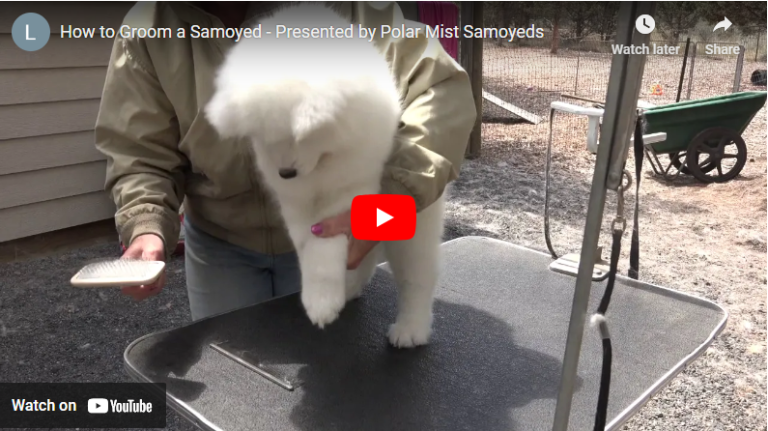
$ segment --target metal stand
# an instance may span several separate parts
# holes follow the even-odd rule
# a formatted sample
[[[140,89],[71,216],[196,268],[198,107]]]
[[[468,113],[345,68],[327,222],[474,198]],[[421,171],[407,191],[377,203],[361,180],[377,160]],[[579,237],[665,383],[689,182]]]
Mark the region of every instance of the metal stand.
[[[549,268],[553,271],[568,275],[577,276],[580,265],[580,255],[577,253],[571,253],[559,258],[550,264]],[[609,276],[609,262],[602,260],[602,247],[598,247],[597,255],[597,259],[594,265],[592,280],[595,281],[603,281]]]
[[[553,431],[566,431],[568,426],[589,301],[593,272],[607,189],[616,190],[621,185],[624,167],[628,151],[628,137],[636,119],[636,110],[645,63],[645,55],[616,54],[613,58],[606,101],[606,105],[589,202],[587,218],[569,325],[561,379],[554,420]],[[631,45],[648,44],[650,37],[635,31],[635,20],[641,14],[652,14],[655,8],[655,2],[623,2],[620,10],[616,44]]]

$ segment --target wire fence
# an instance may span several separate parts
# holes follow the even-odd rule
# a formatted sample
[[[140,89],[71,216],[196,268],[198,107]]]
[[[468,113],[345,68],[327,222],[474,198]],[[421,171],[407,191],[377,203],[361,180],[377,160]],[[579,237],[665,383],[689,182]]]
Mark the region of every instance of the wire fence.
[[[504,139],[535,139],[544,143],[548,128],[548,118],[551,101],[561,101],[584,106],[605,101],[613,53],[612,41],[560,39],[557,52],[553,54],[551,39],[525,39],[514,44],[495,40],[485,40],[483,54],[483,89],[486,95],[483,105],[483,123],[513,123],[527,122],[516,110],[539,121],[536,127],[509,127],[504,133]],[[765,60],[753,62],[754,57],[761,55],[750,51],[744,42],[716,42],[720,52],[713,52],[713,43],[704,41],[695,42],[685,38],[676,43],[651,42],[643,76],[640,99],[656,106],[687,100],[694,100],[753,89],[765,90],[765,86],[756,88],[749,80],[754,71],[767,68]],[[586,118],[568,116],[558,120],[559,145],[586,145]],[[492,139],[500,139],[499,130],[484,128],[482,132]],[[721,53],[737,47],[742,55]],[[663,53],[654,53],[654,45],[660,49],[667,47]]]
[[[523,46],[505,46],[492,41],[484,46],[483,85],[486,91],[508,102],[527,110],[540,113],[547,110],[549,103],[563,94],[602,101],[606,93],[613,51],[611,43],[595,41],[574,43],[562,43],[556,54],[552,54],[549,47]],[[679,100],[692,100],[730,93],[742,89],[742,83],[745,55],[735,55],[709,54],[707,48],[708,44],[682,41],[676,44],[651,44],[648,49],[666,47],[668,53],[649,55],[646,61],[641,97],[654,104],[666,104]],[[719,50],[744,49],[743,45],[735,43],[717,43]],[[748,69],[748,75],[754,70]]]

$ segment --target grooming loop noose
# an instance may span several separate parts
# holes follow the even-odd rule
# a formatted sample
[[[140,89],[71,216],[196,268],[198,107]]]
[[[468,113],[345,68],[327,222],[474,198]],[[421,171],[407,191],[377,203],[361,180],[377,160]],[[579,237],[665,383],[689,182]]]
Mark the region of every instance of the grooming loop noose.
[[[621,244],[622,237],[627,228],[627,220],[625,214],[625,198],[624,193],[633,183],[632,176],[625,168],[622,172],[622,181],[616,190],[617,198],[616,214],[611,223],[612,239],[610,266],[606,288],[598,308],[591,318],[592,325],[597,327],[602,341],[603,357],[597,407],[595,417],[594,431],[604,431],[607,421],[607,415],[610,387],[612,360],[612,347],[610,334],[605,315],[609,306],[618,270],[618,262],[620,258]],[[548,250],[553,258],[558,258],[551,241],[550,233],[549,212],[551,164],[553,129],[553,123],[555,110],[551,108],[549,122],[549,135],[546,155],[545,174],[545,200],[544,217],[545,239]],[[643,154],[638,150],[642,148],[642,112],[639,110],[637,122],[635,126],[635,149],[637,184],[638,194],[639,188],[640,172]],[[635,196],[635,227],[633,231],[633,241],[631,255],[636,254],[638,245],[635,236],[637,232],[637,201],[640,196]],[[630,276],[636,278],[632,271],[638,265],[630,261]]]
[[[622,182],[617,189],[617,205],[616,214],[611,224],[613,241],[611,253],[609,276],[605,291],[596,312],[592,317],[591,322],[598,328],[602,342],[603,352],[603,358],[594,431],[604,431],[607,420],[607,411],[610,388],[612,357],[612,347],[610,334],[605,316],[609,305],[615,282],[621,250],[621,240],[627,226],[625,214],[625,202],[624,193],[625,189],[631,186],[632,178],[628,171],[623,170],[623,178],[627,183]]]

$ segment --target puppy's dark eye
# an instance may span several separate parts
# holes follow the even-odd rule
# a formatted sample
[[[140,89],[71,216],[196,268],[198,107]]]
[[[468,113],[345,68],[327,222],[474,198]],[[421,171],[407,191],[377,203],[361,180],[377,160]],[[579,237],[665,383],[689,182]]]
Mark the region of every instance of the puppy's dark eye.
[[[290,179],[296,177],[298,173],[296,169],[290,168],[280,168],[278,173],[281,178],[285,179]]]
[[[398,127],[400,129],[404,128],[407,125],[402,121],[400,121]]]

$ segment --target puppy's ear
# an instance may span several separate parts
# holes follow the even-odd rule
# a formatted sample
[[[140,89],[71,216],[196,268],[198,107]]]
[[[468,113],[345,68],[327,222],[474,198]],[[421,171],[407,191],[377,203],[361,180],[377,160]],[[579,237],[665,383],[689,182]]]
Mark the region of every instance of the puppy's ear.
[[[293,109],[292,121],[291,125],[294,137],[297,141],[305,137],[319,129],[334,121],[339,113],[341,107],[342,99],[339,95],[320,92],[311,92]]]

